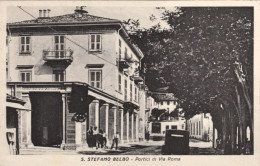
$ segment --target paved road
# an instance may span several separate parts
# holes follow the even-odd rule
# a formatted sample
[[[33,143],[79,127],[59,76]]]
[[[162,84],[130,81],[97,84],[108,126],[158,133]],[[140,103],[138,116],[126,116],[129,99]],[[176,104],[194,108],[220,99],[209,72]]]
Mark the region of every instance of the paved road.
[[[51,148],[37,147],[25,150],[21,150],[21,154],[27,155],[25,154],[37,154],[37,155],[41,154],[50,155],[54,154],[75,155],[79,155],[77,154],[86,155],[161,155],[161,148],[164,143],[163,141],[148,141],[150,142],[132,143],[125,145],[121,145],[118,150],[104,149],[100,149],[96,150],[95,148],[91,149],[91,148],[79,150],[77,151],[64,151],[60,149],[56,148]],[[196,140],[191,139],[190,142],[190,155],[211,155],[220,154],[211,148],[212,143],[210,142],[204,142]]]

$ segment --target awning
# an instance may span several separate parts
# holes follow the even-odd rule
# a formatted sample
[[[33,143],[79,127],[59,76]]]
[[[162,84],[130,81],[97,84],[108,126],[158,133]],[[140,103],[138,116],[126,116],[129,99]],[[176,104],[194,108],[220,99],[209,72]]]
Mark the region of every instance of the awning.
[[[15,108],[16,109],[25,110],[29,111],[30,109],[20,104],[11,102],[6,102],[6,107]]]

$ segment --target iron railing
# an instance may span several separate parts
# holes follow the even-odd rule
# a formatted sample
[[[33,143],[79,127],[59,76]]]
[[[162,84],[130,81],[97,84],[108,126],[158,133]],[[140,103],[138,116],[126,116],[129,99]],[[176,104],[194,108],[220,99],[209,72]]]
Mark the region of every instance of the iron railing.
[[[43,50],[43,59],[46,60],[63,60],[61,59],[68,60],[73,60],[73,51],[70,49],[66,49],[68,50]]]

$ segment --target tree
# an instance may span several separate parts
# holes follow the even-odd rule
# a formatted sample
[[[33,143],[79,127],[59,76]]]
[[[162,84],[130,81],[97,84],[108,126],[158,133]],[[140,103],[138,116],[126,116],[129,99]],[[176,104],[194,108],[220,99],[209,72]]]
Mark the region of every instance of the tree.
[[[136,30],[135,33],[131,33],[133,38],[145,54],[143,62],[147,65],[146,82],[150,90],[155,90],[160,87],[165,86],[170,86],[169,91],[174,93],[185,113],[186,119],[198,113],[207,112],[212,114],[214,124],[218,130],[222,132],[221,135],[223,142],[232,141],[232,153],[234,153],[235,148],[235,138],[237,134],[235,130],[238,125],[241,148],[246,145],[246,138],[245,127],[250,125],[251,135],[253,130],[253,12],[252,8],[204,8],[198,7],[196,8],[179,8],[175,12],[163,9],[162,13],[162,17],[169,25],[171,29],[163,29],[158,25],[148,29]],[[223,147],[225,150],[225,143]]]

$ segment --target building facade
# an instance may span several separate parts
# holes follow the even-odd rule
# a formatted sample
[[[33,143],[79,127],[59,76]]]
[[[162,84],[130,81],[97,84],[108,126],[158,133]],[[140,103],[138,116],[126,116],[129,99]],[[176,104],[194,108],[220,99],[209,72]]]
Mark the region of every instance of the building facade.
[[[211,115],[208,113],[200,113],[202,114],[197,114],[187,121],[187,128],[190,133],[190,137],[193,138],[204,141],[212,141],[213,135],[213,124]]]
[[[177,106],[178,105],[177,100],[172,93],[160,93],[152,92],[148,98],[147,96],[147,104],[149,109],[146,112],[146,120],[148,123],[147,127],[148,126],[149,126],[147,130],[149,131],[152,137],[160,136],[164,136],[167,129],[170,129],[185,130],[185,119],[182,114],[178,111]]]
[[[145,95],[139,95],[145,92],[143,70],[141,64],[141,60],[143,55],[139,48],[130,42],[129,37],[121,21],[107,18],[99,17],[91,15],[81,7],[77,7],[74,13],[60,16],[50,17],[50,10],[39,10],[39,16],[37,19],[7,24],[8,42],[8,54],[7,58],[8,62],[7,85],[8,93],[22,99],[26,102],[26,106],[32,110],[21,116],[18,121],[19,125],[19,135],[20,145],[24,147],[32,145],[45,146],[61,145],[66,149],[74,148],[78,146],[86,144],[86,133],[90,126],[96,126],[98,130],[102,129],[107,135],[109,141],[111,142],[114,133],[119,132],[121,137],[121,143],[139,140],[138,139],[143,130],[140,126],[140,120],[145,119],[139,115],[144,115],[144,109]],[[86,116],[85,122],[77,122],[73,120],[78,112],[72,109],[72,105],[81,105],[82,103],[88,107],[81,107],[80,114]]]

